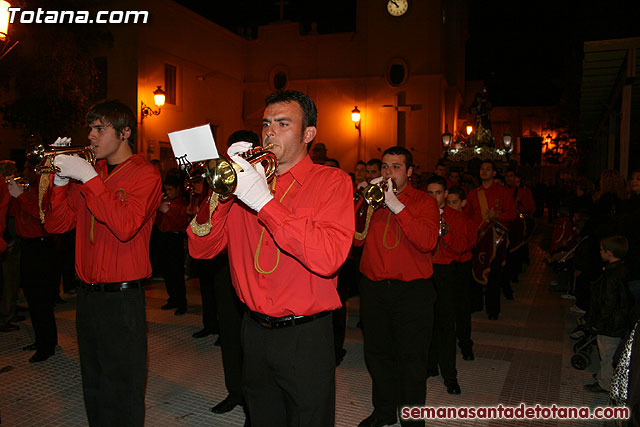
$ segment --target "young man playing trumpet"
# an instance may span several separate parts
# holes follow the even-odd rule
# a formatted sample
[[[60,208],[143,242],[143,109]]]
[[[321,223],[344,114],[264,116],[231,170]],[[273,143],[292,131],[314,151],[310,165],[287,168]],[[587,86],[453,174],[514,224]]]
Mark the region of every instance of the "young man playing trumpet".
[[[468,234],[466,220],[463,213],[455,210],[446,205],[447,191],[446,180],[443,176],[434,175],[426,181],[427,194],[431,195],[437,202],[440,212],[440,234],[436,248],[432,255],[432,259],[434,272],[433,279],[436,295],[435,312],[432,342],[429,353],[429,376],[436,376],[441,374],[449,394],[460,394],[461,390],[457,380],[456,361],[456,307],[461,295],[463,288],[458,279],[457,270],[457,259],[464,253],[468,246]]]
[[[427,362],[426,357],[431,339],[435,295],[431,277],[433,273],[431,252],[437,244],[440,214],[435,199],[409,185],[409,178],[412,173],[412,155],[405,147],[396,146],[385,150],[382,159],[382,177],[371,182],[379,183],[384,179],[387,184],[383,199],[387,208],[378,209],[373,213],[365,240],[355,242],[356,246],[365,242],[360,268],[364,276],[360,288],[365,359],[373,382],[373,400],[374,412],[359,424],[360,427],[369,427],[393,424],[397,421],[397,411],[406,406],[424,406],[426,397]]]
[[[274,179],[269,184],[261,164],[254,167],[239,155],[252,147],[249,142],[236,142],[226,152],[244,170],[237,174],[235,197],[216,206],[208,199],[202,206],[194,224],[188,229],[190,254],[196,258],[211,258],[227,247],[233,284],[240,299],[247,305],[249,312],[243,319],[242,339],[243,349],[243,392],[253,426],[331,426],[334,422],[335,394],[335,361],[331,311],[341,306],[336,288],[337,271],[347,257],[354,233],[353,190],[350,177],[340,169],[313,164],[306,147],[316,136],[316,106],[306,94],[293,91],[281,91],[267,97],[263,120],[262,145],[273,144],[271,151],[278,161]],[[211,231],[204,236],[197,224],[204,224],[210,217]]]
[[[143,426],[144,422],[144,393],[147,349],[145,311],[145,296],[142,280],[151,275],[149,256],[149,244],[152,227],[161,198],[161,180],[159,171],[140,154],[132,154],[132,148],[136,134],[136,117],[127,106],[117,101],[108,101],[93,106],[86,117],[90,130],[88,137],[97,161],[95,168],[83,158],[67,155],[56,156],[54,162],[59,171],[54,177],[54,186],[45,221],[46,231],[60,234],[76,227],[76,271],[81,282],[78,289],[76,321],[85,406],[89,424],[93,426],[104,425]]]

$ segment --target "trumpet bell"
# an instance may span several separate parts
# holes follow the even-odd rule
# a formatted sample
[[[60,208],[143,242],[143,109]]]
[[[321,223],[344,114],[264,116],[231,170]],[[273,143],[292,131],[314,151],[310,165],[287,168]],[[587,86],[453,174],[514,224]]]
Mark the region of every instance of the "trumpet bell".
[[[384,206],[385,198],[385,192],[387,191],[388,185],[386,179],[377,184],[371,184],[364,190],[363,197],[365,200],[374,210]],[[393,192],[397,194],[397,188],[395,182],[392,181],[393,185]]]
[[[32,148],[30,152],[27,155],[27,159],[31,164],[36,165],[35,170],[37,174],[53,174],[61,170],[54,165],[55,156],[63,154],[80,156],[93,165],[95,165],[95,154],[90,146],[76,147],[51,147],[47,149],[41,144]]]

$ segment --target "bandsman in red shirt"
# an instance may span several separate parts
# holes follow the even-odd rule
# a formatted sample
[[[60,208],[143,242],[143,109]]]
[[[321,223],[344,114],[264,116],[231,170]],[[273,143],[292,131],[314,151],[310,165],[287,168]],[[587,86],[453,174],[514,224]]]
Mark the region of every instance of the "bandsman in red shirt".
[[[152,227],[161,198],[161,178],[158,169],[144,159],[143,155],[131,153],[136,137],[136,118],[130,108],[118,101],[107,101],[93,106],[86,117],[90,130],[88,137],[97,161],[95,168],[83,158],[66,155],[55,156],[55,165],[61,170],[53,177],[54,185],[46,215],[45,228],[49,233],[63,233],[76,227],[76,272],[80,280],[77,296],[76,322],[85,406],[90,425],[111,425],[142,426],[144,422],[144,389],[146,377],[147,342],[143,280],[151,275],[149,255],[149,242]]]
[[[243,320],[243,390],[253,426],[328,426],[334,424],[335,392],[335,361],[331,311],[341,306],[336,287],[338,270],[346,258],[354,235],[353,189],[350,177],[339,169],[313,163],[306,149],[316,136],[316,106],[307,95],[296,91],[281,91],[267,97],[263,120],[262,145],[274,144],[270,150],[278,160],[275,178],[268,184],[262,166],[253,167],[239,155],[252,147],[250,142],[238,142],[229,147],[227,154],[244,169],[238,175],[235,197],[216,205],[217,196],[202,205],[198,215],[187,230],[191,255],[196,258],[211,258],[227,247],[233,284],[239,297],[250,310]],[[206,224],[210,217],[211,228],[208,234]]]
[[[436,294],[433,335],[429,353],[429,376],[437,376],[439,370],[449,394],[461,394],[460,386],[457,380],[457,373],[455,365],[456,355],[456,307],[464,286],[458,281],[458,259],[468,248],[468,239],[467,222],[463,213],[446,206],[447,191],[446,182],[442,176],[434,175],[426,181],[427,194],[431,195],[437,202],[440,212],[440,229],[438,243],[432,255],[434,273],[433,282]]]
[[[433,325],[433,309],[435,294],[431,277],[433,273],[431,254],[437,243],[440,216],[435,199],[409,185],[409,178],[413,172],[411,151],[397,145],[388,149],[383,153],[382,162],[383,179],[387,180],[388,186],[385,195],[386,208],[378,209],[373,213],[365,240],[354,243],[364,246],[360,269],[364,276],[361,284],[360,295],[365,357],[373,385],[373,399],[374,412],[359,424],[363,427],[393,424],[397,421],[397,411],[404,406],[424,406],[426,398],[427,356]],[[393,191],[393,182],[398,192]]]
[[[456,308],[456,335],[463,359],[469,361],[474,360],[473,346],[473,342],[471,338],[471,315],[472,311],[471,300],[474,281],[471,271],[472,250],[476,244],[477,234],[476,229],[467,225],[466,229],[467,233],[466,240],[467,246],[463,252],[456,258],[456,270],[457,297]],[[447,206],[452,209],[462,213],[466,217],[464,210],[466,203],[466,192],[461,186],[455,186],[448,189],[447,196]]]
[[[476,256],[474,270],[474,279],[485,286],[485,307],[490,320],[497,320],[500,310],[500,293],[507,279],[503,273],[504,257],[506,253],[506,229],[515,219],[517,214],[514,199],[510,191],[501,184],[495,181],[496,169],[494,163],[490,161],[483,161],[480,168],[480,175],[481,185],[470,191],[467,200],[466,214],[470,222],[469,226],[475,227],[480,236],[476,248]],[[486,248],[482,246],[485,241],[482,237],[489,242]]]
[[[57,329],[54,311],[56,294],[58,294],[59,278],[55,255],[55,240],[44,228],[40,220],[38,205],[38,178],[32,165],[26,161],[22,176],[28,181],[29,185],[25,191],[23,186],[14,180],[9,180],[8,186],[11,196],[15,198],[14,212],[16,221],[16,231],[21,240],[20,275],[22,288],[28,303],[30,316],[35,334],[35,342],[24,348],[36,351],[28,361],[32,363],[41,362],[54,355],[57,339]]]
[[[162,306],[162,310],[176,309],[174,315],[182,315],[186,313],[187,307],[184,261],[185,257],[184,249],[185,229],[189,221],[187,214],[188,203],[182,195],[182,181],[178,168],[168,172],[164,184],[165,195],[159,207],[155,222],[158,231],[157,240],[161,273],[164,279],[167,292],[169,297],[167,303]]]

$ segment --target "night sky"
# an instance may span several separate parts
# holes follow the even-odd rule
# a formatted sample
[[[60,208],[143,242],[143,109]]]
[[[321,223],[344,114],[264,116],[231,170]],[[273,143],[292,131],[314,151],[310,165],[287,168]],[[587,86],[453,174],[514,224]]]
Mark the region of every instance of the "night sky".
[[[485,2],[470,0],[468,4],[469,20],[469,37],[466,56],[466,80],[485,80],[494,105],[556,105],[560,103],[576,103],[580,81],[583,41],[640,36],[640,7],[637,0],[539,0],[535,2],[496,0]],[[180,3],[232,31],[239,33],[248,27],[255,38],[258,26],[278,21],[280,10],[276,0],[241,0],[233,2],[207,2],[179,0]],[[309,31],[312,22],[316,22],[319,34],[355,31],[356,0],[348,0],[329,2],[319,0],[286,0],[284,19],[303,23],[303,31]]]

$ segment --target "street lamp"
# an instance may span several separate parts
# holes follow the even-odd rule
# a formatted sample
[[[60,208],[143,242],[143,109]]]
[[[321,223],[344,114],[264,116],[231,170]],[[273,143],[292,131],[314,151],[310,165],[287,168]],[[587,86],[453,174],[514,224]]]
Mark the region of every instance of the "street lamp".
[[[511,153],[513,149],[513,145],[512,136],[509,132],[505,132],[503,135],[503,141],[504,149],[505,149],[507,153]]]
[[[469,125],[466,126],[466,131],[467,135],[470,135],[473,131],[473,126]]]
[[[149,107],[141,100],[141,115],[140,124],[142,125],[144,119],[150,115],[159,115],[161,111],[161,107],[165,104],[165,92],[161,88],[161,86],[157,86],[157,89],[153,92],[154,96],[154,102],[158,109],[159,110],[155,111]]]
[[[10,14],[8,9],[11,7],[10,3],[5,0],[0,0],[0,59],[7,55],[19,42],[17,41],[11,43],[11,39],[9,38],[8,33]]]
[[[359,133],[359,137],[361,134],[361,116],[360,111],[356,105],[355,107],[351,113],[351,117],[353,122],[354,122],[355,129],[357,129]]]
[[[442,142],[443,148],[448,151],[451,147],[453,142],[453,135],[449,132],[448,131],[448,125],[445,125],[445,131],[442,135]]]

